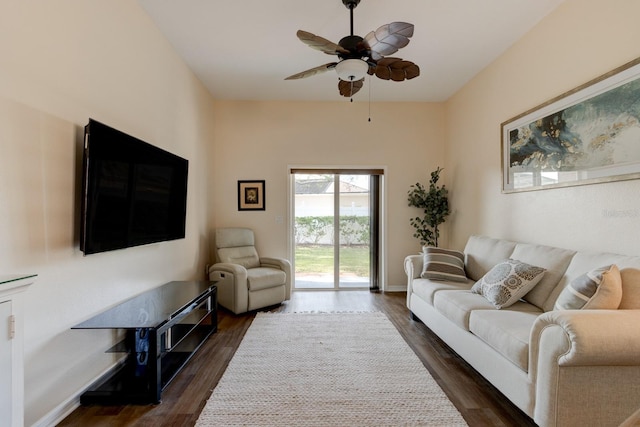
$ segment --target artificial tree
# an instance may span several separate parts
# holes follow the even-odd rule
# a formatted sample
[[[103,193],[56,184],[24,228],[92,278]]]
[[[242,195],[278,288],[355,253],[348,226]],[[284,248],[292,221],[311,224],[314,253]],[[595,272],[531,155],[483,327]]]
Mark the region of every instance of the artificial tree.
[[[431,172],[431,176],[428,189],[419,183],[411,186],[408,192],[408,202],[409,206],[419,208],[423,210],[423,217],[418,216],[410,219],[410,223],[415,229],[414,237],[418,238],[422,246],[438,246],[439,230],[438,226],[445,221],[446,217],[449,215],[448,192],[444,185],[438,187],[437,183],[439,179],[442,168],[438,167],[435,171]]]

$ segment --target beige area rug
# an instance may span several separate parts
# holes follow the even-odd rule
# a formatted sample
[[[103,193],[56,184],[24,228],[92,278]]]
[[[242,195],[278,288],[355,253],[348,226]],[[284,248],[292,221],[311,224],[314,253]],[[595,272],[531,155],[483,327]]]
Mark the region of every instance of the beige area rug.
[[[384,313],[287,313],[259,313],[248,330],[222,378],[203,409],[196,426],[460,426],[467,426],[462,417]]]

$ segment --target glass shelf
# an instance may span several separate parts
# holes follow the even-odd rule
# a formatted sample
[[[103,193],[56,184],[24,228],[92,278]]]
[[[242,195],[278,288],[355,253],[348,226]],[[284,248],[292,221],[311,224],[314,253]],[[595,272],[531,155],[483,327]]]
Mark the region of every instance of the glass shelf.
[[[22,280],[35,278],[38,275],[32,274],[28,275],[26,274],[24,275],[0,275],[0,286],[6,284]]]
[[[159,287],[152,289],[132,298],[85,321],[72,327],[72,329],[117,329],[158,328],[185,310],[196,299],[210,288],[213,283],[208,281],[174,281]]]
[[[128,353],[125,361],[101,378],[82,395],[80,400],[82,404],[143,404],[160,402],[162,390],[167,386],[211,334],[217,330],[217,290],[213,281],[194,281],[190,282],[172,282],[138,295],[75,326],[71,329],[126,329],[125,339],[107,351]]]
[[[0,275],[0,293],[4,294],[16,292],[19,288],[25,287],[32,284],[37,276],[36,274],[18,274],[8,275]]]

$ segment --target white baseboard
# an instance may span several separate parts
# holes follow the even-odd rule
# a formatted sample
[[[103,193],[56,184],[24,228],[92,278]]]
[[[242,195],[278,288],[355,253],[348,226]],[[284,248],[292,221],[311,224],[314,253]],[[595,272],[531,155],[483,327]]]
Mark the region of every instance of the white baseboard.
[[[88,382],[78,391],[50,411],[43,417],[30,426],[33,427],[50,427],[55,426],[67,417],[76,409],[80,406],[80,397],[84,391],[88,389],[97,381],[119,364],[117,363],[106,369],[92,380]]]
[[[389,286],[385,287],[384,291],[387,292],[406,292],[407,288],[407,286],[405,285],[396,285],[394,286]]]
[[[78,395],[62,403],[55,408],[51,411],[45,416],[32,425],[32,427],[48,427],[55,426],[63,420],[68,416],[76,409],[80,406],[80,392]]]

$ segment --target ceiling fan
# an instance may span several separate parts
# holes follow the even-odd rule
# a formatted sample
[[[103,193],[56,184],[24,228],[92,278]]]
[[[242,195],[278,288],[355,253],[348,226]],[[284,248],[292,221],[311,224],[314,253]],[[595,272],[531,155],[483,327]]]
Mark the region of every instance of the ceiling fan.
[[[350,18],[351,34],[343,38],[336,44],[324,38],[302,30],[297,30],[297,36],[302,42],[315,49],[330,55],[337,55],[340,61],[327,63],[290,76],[284,80],[301,79],[335,69],[339,78],[338,86],[340,95],[347,97],[351,97],[363,87],[365,74],[374,75],[383,80],[401,81],[415,78],[421,74],[418,65],[400,58],[386,56],[394,53],[409,43],[409,38],[413,36],[414,25],[403,22],[394,22],[382,26],[367,34],[364,38],[354,34],[353,27],[353,11],[361,0],[342,0],[343,4],[350,10]]]

